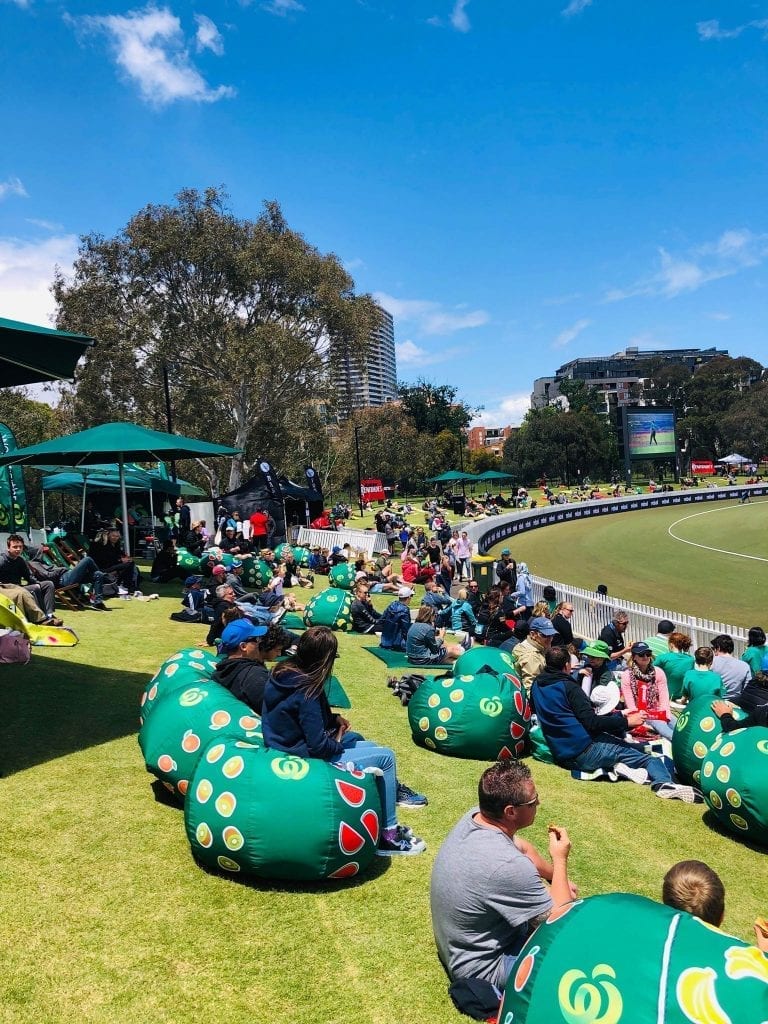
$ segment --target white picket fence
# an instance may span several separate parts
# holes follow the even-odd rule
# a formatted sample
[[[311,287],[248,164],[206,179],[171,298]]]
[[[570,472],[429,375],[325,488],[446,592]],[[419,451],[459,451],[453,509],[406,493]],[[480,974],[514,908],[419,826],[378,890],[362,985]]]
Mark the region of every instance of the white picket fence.
[[[336,531],[323,530],[306,527],[299,527],[297,537],[298,544],[310,547],[318,546],[330,550],[335,546],[342,546],[346,543],[350,544],[353,549],[363,551],[369,559],[376,553],[389,551],[385,535],[373,530],[358,530],[343,528]]]
[[[658,622],[664,618],[672,621],[678,631],[688,634],[692,640],[692,650],[699,646],[707,645],[716,634],[729,634],[733,639],[737,658],[747,646],[747,631],[740,627],[692,616],[679,612],[630,601],[611,595],[603,597],[587,590],[536,576],[532,576],[534,595],[536,600],[542,599],[544,586],[554,586],[558,601],[567,601],[573,604],[574,612],[571,621],[574,634],[587,639],[595,639],[605,625],[611,621],[613,608],[624,608],[629,616],[629,624],[626,635],[628,641],[637,641],[656,634]]]

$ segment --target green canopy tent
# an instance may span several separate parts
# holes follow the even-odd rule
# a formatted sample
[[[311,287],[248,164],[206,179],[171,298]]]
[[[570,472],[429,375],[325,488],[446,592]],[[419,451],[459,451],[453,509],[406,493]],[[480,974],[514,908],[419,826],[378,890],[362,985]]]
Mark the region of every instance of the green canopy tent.
[[[241,453],[239,449],[148,429],[133,423],[113,422],[35,445],[0,456],[0,465],[16,464],[34,466],[55,464],[75,467],[118,462],[125,550],[130,549],[127,520],[126,463],[174,460],[204,456],[233,456]]]
[[[496,481],[514,479],[514,474],[506,473],[495,470],[487,470],[480,474],[476,479],[479,481]]]
[[[10,387],[61,380],[72,380],[77,362],[96,341],[90,336],[32,325],[0,317],[0,387]]]
[[[437,476],[427,478],[427,482],[436,482],[434,483],[445,482],[476,481],[480,478],[473,474],[457,471],[447,471]]]

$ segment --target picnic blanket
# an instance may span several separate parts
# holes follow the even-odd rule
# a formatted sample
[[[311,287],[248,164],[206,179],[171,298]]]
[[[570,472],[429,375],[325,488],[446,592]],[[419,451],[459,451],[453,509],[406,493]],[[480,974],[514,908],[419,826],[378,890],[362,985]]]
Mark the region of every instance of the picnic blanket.
[[[405,652],[386,649],[377,646],[362,648],[383,662],[391,669],[399,669],[406,668],[422,674],[437,673],[444,673],[450,670],[450,665],[446,663],[437,665],[415,665],[408,661]]]
[[[302,616],[294,612],[287,612],[280,621],[280,625],[286,629],[298,631],[306,629]]]

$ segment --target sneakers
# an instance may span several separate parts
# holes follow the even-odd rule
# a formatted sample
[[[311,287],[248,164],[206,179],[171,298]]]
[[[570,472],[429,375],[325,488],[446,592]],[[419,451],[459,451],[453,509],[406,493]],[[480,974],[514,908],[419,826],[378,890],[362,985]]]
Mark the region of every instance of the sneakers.
[[[91,608],[99,611],[107,610],[105,603],[102,599],[96,599],[95,597],[91,596],[89,603]]]
[[[419,809],[428,806],[428,800],[426,796],[417,793],[410,788],[398,781],[396,801],[397,806],[409,807],[413,809]]]
[[[654,790],[656,796],[663,799],[676,800],[691,804],[703,802],[703,796],[700,791],[694,787],[675,783],[660,783]]]
[[[63,627],[64,625],[63,620],[59,618],[54,615],[50,615],[44,620],[44,624],[54,627]]]
[[[470,649],[472,645],[472,638],[468,633],[461,642],[460,646],[466,651]]]
[[[422,853],[426,848],[426,843],[421,839],[415,836],[408,836],[398,827],[394,836],[390,837],[383,833],[379,841],[379,845],[376,852],[378,856],[415,855]]]
[[[620,779],[626,779],[640,785],[646,784],[649,780],[648,771],[644,768],[633,768],[624,763],[620,762],[615,764],[612,770]]]

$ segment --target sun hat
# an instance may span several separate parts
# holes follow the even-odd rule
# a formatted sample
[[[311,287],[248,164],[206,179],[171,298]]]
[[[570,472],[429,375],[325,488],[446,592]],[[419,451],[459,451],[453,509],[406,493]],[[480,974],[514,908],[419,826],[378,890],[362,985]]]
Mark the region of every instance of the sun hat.
[[[402,586],[398,591],[398,598],[402,600],[410,598],[414,595],[414,591],[410,587]]]
[[[631,650],[632,655],[637,655],[654,654],[651,648],[646,642],[641,641],[633,644]]]
[[[238,619],[228,624],[223,631],[221,637],[221,648],[228,651],[235,650],[240,644],[252,639],[257,639],[263,636],[268,632],[268,627],[261,625],[255,625],[247,619]]]
[[[596,640],[583,649],[581,653],[586,656],[600,658],[610,660],[612,656],[612,652],[608,644],[601,640]]]
[[[544,636],[554,636],[557,632],[550,620],[543,616],[538,616],[529,621],[529,627],[531,631],[535,631]]]
[[[594,687],[590,694],[590,700],[594,707],[596,714],[600,715],[604,715],[609,713],[615,709],[620,700],[620,690],[618,684],[613,680],[606,684],[600,684]]]

